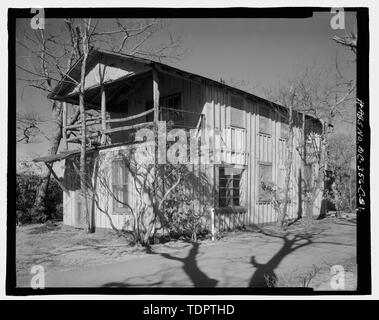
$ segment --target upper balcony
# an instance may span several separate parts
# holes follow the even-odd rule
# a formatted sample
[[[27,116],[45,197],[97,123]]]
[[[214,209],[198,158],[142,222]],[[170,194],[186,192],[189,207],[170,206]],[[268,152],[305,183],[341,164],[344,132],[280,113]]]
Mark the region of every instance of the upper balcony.
[[[209,152],[211,158],[216,157],[216,164],[228,164],[247,165],[248,158],[246,129],[233,127],[222,130],[214,129],[207,132],[205,115],[199,113],[160,106],[158,110],[158,122],[165,121],[167,131],[174,129],[183,129],[187,133],[188,145],[190,137],[189,130],[194,129],[191,133],[195,133],[198,138],[198,145],[200,154],[206,150]],[[88,147],[109,146],[109,147],[123,145],[132,144],[136,142],[135,135],[138,130],[144,128],[148,128],[154,130],[157,124],[154,120],[154,107],[141,113],[127,117],[115,118],[110,118],[108,114],[104,121],[101,116],[92,115],[86,119],[86,135]],[[74,125],[66,126],[62,128],[66,143],[81,143],[82,133],[82,125],[80,122]],[[218,152],[218,156],[214,155]]]
[[[108,53],[100,51],[94,51],[87,62],[84,91],[82,92],[78,83],[81,70],[78,66],[69,72],[69,77],[58,84],[49,97],[63,103],[63,122],[62,131],[63,149],[68,150],[68,144],[81,143],[84,136],[88,147],[111,147],[115,145],[130,144],[135,143],[135,134],[139,129],[146,128],[154,129],[160,121],[165,121],[168,130],[172,128],[178,128],[186,130],[196,129],[202,137],[208,129],[213,128],[214,124],[211,119],[207,119],[209,110],[204,110],[204,93],[203,82],[194,81],[190,75],[176,71],[169,72],[161,65],[148,61]],[[221,156],[223,162],[246,164],[246,130],[238,128],[231,128],[220,133],[221,139],[210,148],[211,153],[222,145]],[[85,125],[80,121],[73,124],[67,122],[67,104],[78,105],[80,101],[84,102],[86,112]]]
[[[92,113],[88,113],[88,117],[86,117],[86,135],[87,145],[92,146],[133,143],[136,131],[142,128],[153,128],[157,125],[154,119],[155,108],[152,108],[140,113],[126,117],[111,117],[110,114],[106,114],[105,119],[101,116]],[[201,131],[204,127],[204,114],[160,106],[159,105],[157,121],[165,121],[168,128],[180,128],[186,130],[194,129]],[[80,143],[83,135],[82,130],[82,123],[80,121],[73,125],[67,125],[65,121],[62,130],[64,143]]]

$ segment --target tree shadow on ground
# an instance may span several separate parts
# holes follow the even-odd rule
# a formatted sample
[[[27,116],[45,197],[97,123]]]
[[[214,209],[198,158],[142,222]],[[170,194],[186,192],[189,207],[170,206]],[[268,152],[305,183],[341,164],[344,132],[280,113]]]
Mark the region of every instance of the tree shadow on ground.
[[[283,242],[282,246],[270,260],[265,263],[258,263],[255,258],[255,256],[252,256],[250,261],[254,268],[256,269],[249,282],[249,287],[275,287],[277,283],[277,276],[274,272],[284,258],[294,252],[294,251],[311,244],[312,242],[312,238],[314,234],[297,234],[291,235],[290,233],[286,233],[282,235],[269,233],[262,230],[261,232],[266,235],[271,237],[280,238]]]
[[[198,254],[199,248],[199,243],[192,243],[192,247],[189,252],[187,256],[183,258],[176,257],[166,253],[161,253],[160,255],[165,258],[172,260],[179,261],[183,263],[182,269],[190,279],[195,287],[216,287],[218,281],[209,277],[198,267],[196,258]]]
[[[164,285],[165,281],[164,277],[162,277],[161,272],[161,270],[158,270],[158,271],[150,274],[130,277],[123,279],[125,280],[109,282],[103,284],[102,287],[107,288],[120,288],[147,287],[159,287]]]
[[[103,285],[102,287],[105,288],[124,288],[143,287],[151,287],[158,286],[162,285],[162,281],[160,281],[156,282],[147,284],[129,284],[126,282],[109,282]]]
[[[192,246],[188,254],[185,258],[181,258],[173,256],[167,253],[157,253],[150,249],[152,248],[146,248],[146,252],[150,254],[158,254],[167,259],[178,261],[183,263],[182,268],[185,273],[191,281],[194,287],[216,287],[218,281],[214,279],[210,278],[198,267],[196,258],[198,254],[200,243],[192,243],[191,242]],[[132,278],[128,278],[123,281],[119,282],[113,282],[105,283],[102,287],[113,287],[111,288],[120,287],[142,287],[161,286],[165,284],[165,280],[163,279],[159,281],[151,283],[141,284],[133,284]],[[159,276],[162,272],[160,269],[157,273],[150,275],[150,277]],[[144,281],[146,281],[146,277],[136,277],[140,278]]]

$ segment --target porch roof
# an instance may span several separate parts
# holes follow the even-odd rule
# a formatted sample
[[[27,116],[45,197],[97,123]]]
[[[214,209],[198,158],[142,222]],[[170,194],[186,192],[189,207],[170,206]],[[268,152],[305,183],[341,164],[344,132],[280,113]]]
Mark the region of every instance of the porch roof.
[[[133,84],[131,82],[150,73],[151,70],[155,68],[159,71],[167,73],[202,83],[208,82],[221,87],[224,87],[234,92],[256,101],[260,101],[272,107],[278,108],[286,110],[287,108],[275,102],[266,99],[232,86],[203,76],[186,71],[155,61],[122,53],[118,53],[96,48],[90,51],[87,60],[87,70],[95,66],[100,61],[105,58],[116,61],[130,61],[142,67],[142,72],[136,73],[132,72],[117,79],[103,84],[116,90],[123,85]],[[47,97],[51,99],[56,100],[66,101],[70,103],[76,103],[78,100],[78,93],[71,95],[67,95],[74,85],[72,79],[79,79],[81,70],[81,62],[83,58],[82,56],[75,64],[64,78],[57,85]],[[95,100],[99,98],[100,85],[85,89],[89,100],[92,99],[93,107],[98,107],[100,103]],[[305,113],[307,118],[319,121],[320,120],[308,113]],[[296,112],[301,114],[303,112]]]
[[[81,150],[79,149],[75,149],[73,150],[63,151],[54,155],[44,156],[33,159],[34,162],[38,162],[51,163],[58,161],[64,160],[69,158],[80,154]],[[115,143],[102,146],[99,146],[90,148],[86,148],[86,154],[96,152],[102,150],[116,147],[120,146],[124,146],[130,144],[135,144],[139,142],[134,142],[132,143]]]
[[[71,150],[62,152],[54,155],[44,156],[33,159],[34,162],[45,162],[50,163],[63,160],[70,157],[80,153],[80,152],[79,148],[78,150]]]

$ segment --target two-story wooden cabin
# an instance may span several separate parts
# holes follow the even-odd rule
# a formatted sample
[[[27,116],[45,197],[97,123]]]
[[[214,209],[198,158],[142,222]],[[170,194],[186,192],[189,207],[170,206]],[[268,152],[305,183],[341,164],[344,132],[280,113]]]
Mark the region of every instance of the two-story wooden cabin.
[[[200,135],[208,129],[220,134],[223,145],[220,161],[216,163],[199,163],[197,169],[203,172],[213,192],[207,193],[203,190],[192,195],[204,204],[197,207],[209,218],[214,211],[214,219],[205,219],[209,229],[224,230],[246,225],[271,223],[276,221],[278,215],[273,208],[270,194],[261,186],[271,183],[279,187],[284,185],[286,155],[288,132],[287,110],[279,105],[225,84],[160,63],[131,56],[98,50],[92,50],[87,60],[85,84],[85,105],[89,115],[87,132],[88,140],[87,150],[90,173],[96,187],[92,196],[99,196],[102,209],[92,204],[93,220],[96,228],[110,228],[110,221],[118,228],[131,228],[134,217],[130,210],[137,210],[141,203],[148,207],[152,203],[151,194],[145,194],[137,187],[136,178],[130,167],[126,168],[120,159],[132,158],[137,145],[135,139],[138,129],[154,127],[159,121],[170,122],[171,128],[193,129],[198,130]],[[63,102],[63,151],[58,155],[38,159],[49,165],[58,160],[66,160],[63,188],[64,224],[80,227],[85,225],[78,174],[79,145],[75,148],[67,146],[80,142],[80,124],[67,125],[67,114],[71,105],[79,105],[79,89],[74,80],[80,78],[80,60],[64,80],[56,86],[49,98]],[[293,153],[294,160],[291,169],[289,218],[297,218],[304,208],[302,196],[303,163],[298,149],[304,139],[303,132],[320,133],[321,123],[311,117],[296,113]],[[94,172],[94,161],[98,169],[108,175],[109,187],[104,186]],[[320,214],[321,193],[313,208],[314,215]],[[104,195],[109,191],[117,196],[120,202]],[[90,116],[92,109],[97,111],[98,116]]]

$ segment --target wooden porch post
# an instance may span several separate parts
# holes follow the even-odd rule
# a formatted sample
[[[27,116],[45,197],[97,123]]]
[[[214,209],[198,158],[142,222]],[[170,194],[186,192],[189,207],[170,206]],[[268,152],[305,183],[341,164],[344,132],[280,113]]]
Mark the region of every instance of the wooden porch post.
[[[106,123],[106,96],[104,87],[102,84],[101,89],[101,118],[102,130],[103,132],[101,136],[101,145],[105,145],[107,136],[106,135],[104,132],[107,128]]]
[[[159,120],[159,95],[160,97],[159,86],[158,75],[157,70],[153,69],[153,98],[154,116],[154,120],[155,124],[157,124]]]
[[[62,123],[62,134],[63,146],[63,150],[68,150],[67,133],[67,105],[65,101],[64,100],[62,107],[62,118],[63,116]]]
[[[305,132],[305,112],[303,112],[302,117],[302,126],[303,142],[303,160],[304,158],[303,162],[306,166],[307,163],[306,162],[306,144],[307,138]]]

